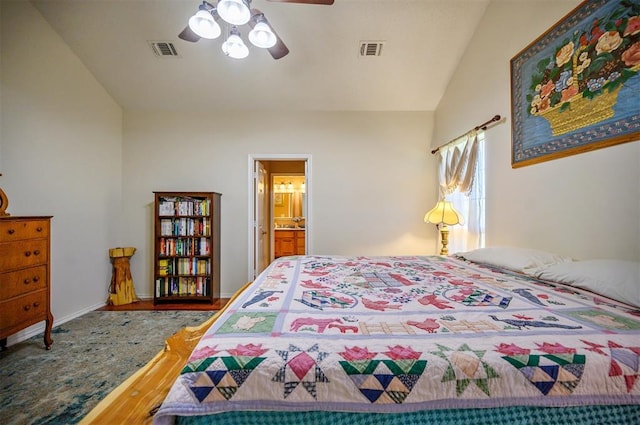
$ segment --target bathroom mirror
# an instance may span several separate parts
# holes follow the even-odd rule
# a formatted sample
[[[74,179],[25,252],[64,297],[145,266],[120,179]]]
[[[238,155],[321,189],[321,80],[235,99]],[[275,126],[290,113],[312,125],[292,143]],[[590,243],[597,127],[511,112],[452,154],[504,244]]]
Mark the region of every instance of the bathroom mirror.
[[[300,217],[304,218],[306,213],[305,184],[305,177],[298,175],[275,175],[273,178],[273,214],[275,219],[284,219]]]
[[[273,207],[274,211],[274,218],[289,218],[294,217],[293,212],[293,205],[291,193],[287,193],[275,192],[274,195]]]

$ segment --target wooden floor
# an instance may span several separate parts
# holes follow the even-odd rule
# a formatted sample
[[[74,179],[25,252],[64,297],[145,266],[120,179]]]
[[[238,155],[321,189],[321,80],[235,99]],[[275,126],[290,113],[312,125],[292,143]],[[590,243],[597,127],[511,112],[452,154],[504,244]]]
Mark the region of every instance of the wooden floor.
[[[111,305],[107,305],[96,310],[101,311],[122,311],[145,310],[189,310],[216,311],[221,309],[230,300],[227,298],[220,299],[216,299],[213,304],[205,303],[177,303],[173,304],[165,303],[158,304],[154,306],[153,299],[142,299],[137,302],[117,306]]]

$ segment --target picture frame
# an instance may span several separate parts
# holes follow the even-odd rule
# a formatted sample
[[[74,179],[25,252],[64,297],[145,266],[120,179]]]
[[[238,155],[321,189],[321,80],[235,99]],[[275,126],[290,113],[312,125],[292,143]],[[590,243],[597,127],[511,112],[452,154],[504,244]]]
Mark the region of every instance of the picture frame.
[[[511,59],[512,169],[640,139],[640,72],[640,4],[634,0],[588,0],[583,2]]]
[[[283,197],[283,193],[279,192],[275,192],[274,195],[274,206],[277,207],[283,207],[284,205]]]

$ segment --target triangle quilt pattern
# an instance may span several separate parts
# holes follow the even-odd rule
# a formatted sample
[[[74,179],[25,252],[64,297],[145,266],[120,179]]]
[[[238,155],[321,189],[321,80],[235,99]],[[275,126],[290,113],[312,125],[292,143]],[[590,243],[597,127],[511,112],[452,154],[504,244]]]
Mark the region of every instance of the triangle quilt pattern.
[[[627,392],[631,392],[640,374],[640,347],[625,347],[615,343],[616,342],[609,341],[608,346],[611,358],[609,376],[623,376],[626,386]]]
[[[436,344],[439,349],[430,353],[439,356],[446,361],[448,365],[441,379],[441,382],[455,382],[456,388],[456,396],[461,396],[464,392],[472,383],[486,395],[490,396],[490,388],[489,384],[490,380],[500,378],[499,374],[493,367],[483,360],[486,350],[475,350],[466,344],[462,344],[459,348],[455,350],[440,344]]]
[[[583,374],[586,361],[586,356],[580,354],[570,353],[564,354],[543,354],[545,355],[534,354],[507,356],[503,356],[503,359],[519,370],[525,378],[539,390],[544,395],[570,395],[575,389],[579,383]]]
[[[328,355],[328,353],[320,351],[318,343],[305,350],[306,349],[290,344],[288,350],[275,350],[282,358],[284,362],[272,379],[273,382],[282,383],[284,391],[283,396],[286,399],[300,386],[315,399],[317,398],[317,383],[328,383],[329,380],[322,370],[320,364]]]
[[[387,404],[402,404],[410,393],[426,368],[427,360],[412,360],[403,359],[399,360],[374,360],[342,361],[338,362],[361,393],[370,403]]]
[[[194,379],[190,383],[188,387],[193,396],[201,403],[216,401],[228,400],[232,398],[239,388],[247,379],[253,371],[265,358],[261,357],[241,356],[222,356],[218,357],[210,357],[204,360],[189,364],[183,368],[182,373],[201,372],[194,375]]]

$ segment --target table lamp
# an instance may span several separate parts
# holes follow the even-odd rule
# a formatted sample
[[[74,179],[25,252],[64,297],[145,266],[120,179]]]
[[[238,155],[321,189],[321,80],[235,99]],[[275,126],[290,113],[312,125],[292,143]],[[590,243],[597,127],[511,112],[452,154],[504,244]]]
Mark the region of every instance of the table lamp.
[[[425,214],[423,222],[435,224],[440,230],[442,242],[442,248],[439,255],[448,255],[448,251],[447,247],[448,243],[448,236],[449,232],[448,225],[455,225],[463,222],[463,217],[454,207],[450,201],[442,200],[437,202],[436,206]]]

